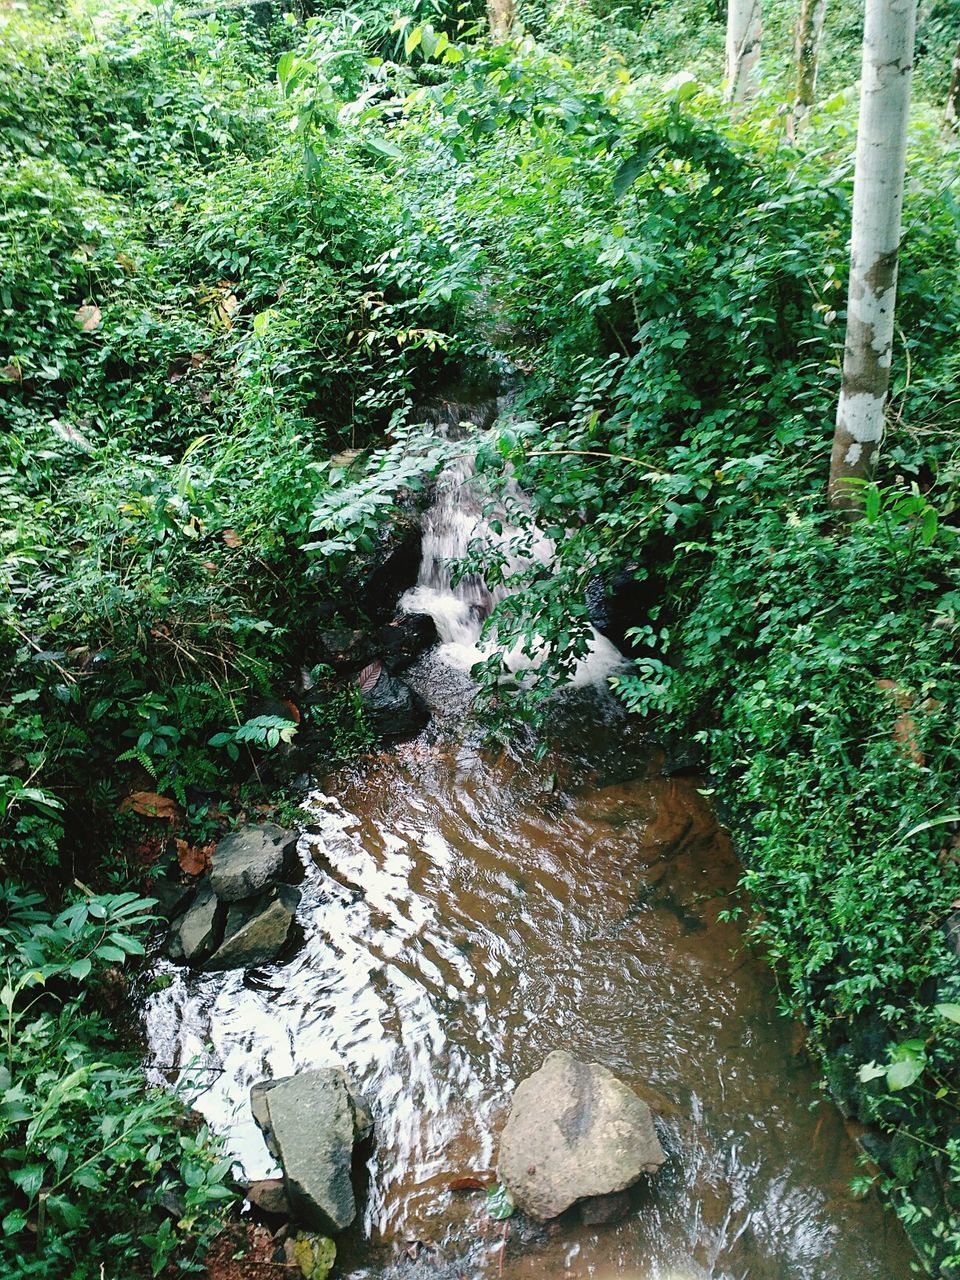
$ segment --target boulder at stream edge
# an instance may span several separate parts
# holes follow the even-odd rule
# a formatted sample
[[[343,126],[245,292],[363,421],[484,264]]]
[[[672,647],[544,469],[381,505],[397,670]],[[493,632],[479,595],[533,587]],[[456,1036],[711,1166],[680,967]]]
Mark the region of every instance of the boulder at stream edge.
[[[497,1173],[520,1210],[539,1220],[553,1219],[578,1201],[623,1191],[645,1174],[655,1172],[665,1160],[648,1105],[602,1065],[578,1061],[565,1051],[555,1051],[548,1056],[540,1070],[518,1084],[501,1141]]]
[[[267,823],[243,827],[223,838],[214,850],[210,874],[200,883],[184,911],[174,918],[167,938],[167,955],[175,961],[210,970],[256,967],[276,960],[285,950],[295,930],[295,916],[301,895],[293,885],[303,879],[304,870],[296,851],[298,833]]]
[[[206,970],[215,971],[237,968],[253,968],[271,962],[283,952],[292,931],[301,893],[297,888],[281,883],[261,897],[249,901],[230,903],[226,915],[224,941],[203,966]]]
[[[390,674],[384,666],[373,683],[361,693],[361,702],[368,721],[378,737],[387,741],[404,739],[416,736],[430,721],[430,713],[427,704],[406,682]]]
[[[271,823],[244,826],[229,834],[218,843],[213,854],[210,871],[210,886],[222,901],[231,902],[252,897],[280,882],[295,883],[303,878],[303,870],[296,853],[297,834]]]
[[[351,1177],[354,1145],[370,1135],[373,1122],[365,1106],[349,1087],[344,1071],[329,1068],[308,1070],[291,1077],[256,1083],[251,1090],[251,1109],[270,1151],[282,1166],[287,1195],[294,1218],[304,1226],[323,1232],[340,1231],[350,1225],[357,1213]]]

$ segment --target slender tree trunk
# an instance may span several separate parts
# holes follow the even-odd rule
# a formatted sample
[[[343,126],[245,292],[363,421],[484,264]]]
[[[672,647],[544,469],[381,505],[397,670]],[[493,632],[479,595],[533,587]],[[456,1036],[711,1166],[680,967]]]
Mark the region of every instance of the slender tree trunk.
[[[794,120],[797,127],[815,102],[815,96],[820,46],[827,4],[827,0],[802,0],[796,35],[796,87],[794,109]]]
[[[955,135],[960,134],[960,43],[959,41],[952,60],[952,71],[945,111],[945,127],[948,133]]]
[[[515,0],[487,0],[487,7],[490,35],[491,40],[495,43],[500,43],[508,37],[515,21]]]
[[[725,91],[727,100],[736,104],[743,102],[750,96],[754,88],[753,73],[760,54],[762,27],[762,9],[761,0],[728,0],[725,54]]]
[[[862,506],[862,488],[847,482],[871,480],[878,460],[891,367],[897,275],[917,0],[867,0],[855,173],[847,324],[842,381],[830,467],[829,494],[832,507],[854,513]]]

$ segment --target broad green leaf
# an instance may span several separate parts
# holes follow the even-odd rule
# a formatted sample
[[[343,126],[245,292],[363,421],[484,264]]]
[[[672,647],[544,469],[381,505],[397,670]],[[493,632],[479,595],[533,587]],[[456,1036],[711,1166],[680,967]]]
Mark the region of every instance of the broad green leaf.
[[[906,1059],[892,1063],[887,1069],[886,1076],[888,1088],[892,1091],[900,1091],[915,1082],[923,1073],[925,1062],[920,1059]]]
[[[495,1220],[505,1220],[511,1217],[515,1211],[515,1203],[511,1194],[506,1186],[502,1184],[496,1184],[487,1191],[485,1207],[489,1217]]]
[[[878,1065],[876,1062],[872,1062],[861,1065],[858,1072],[858,1078],[862,1083],[866,1083],[872,1080],[880,1078],[886,1075],[887,1067]]]
[[[399,147],[385,139],[374,137],[365,138],[363,145],[365,149],[372,154],[389,159],[400,159],[403,154]]]
[[[14,1236],[20,1233],[25,1227],[27,1223],[27,1218],[26,1214],[19,1210],[14,1210],[6,1215],[3,1219],[2,1224],[2,1231],[5,1236]]]
[[[878,518],[880,509],[880,494],[879,487],[875,484],[871,483],[866,486],[864,493],[864,515],[869,524],[875,524]]]

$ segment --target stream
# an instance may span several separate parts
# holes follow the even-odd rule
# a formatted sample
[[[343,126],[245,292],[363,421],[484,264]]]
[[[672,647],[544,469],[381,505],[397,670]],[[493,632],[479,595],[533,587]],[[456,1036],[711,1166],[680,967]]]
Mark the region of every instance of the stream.
[[[849,1192],[857,1151],[838,1113],[818,1090],[794,1026],[778,1016],[771,974],[723,913],[737,904],[738,863],[698,779],[664,776],[664,758],[602,690],[603,676],[621,659],[599,636],[558,713],[551,750],[539,761],[521,745],[500,754],[484,749],[469,721],[474,689],[466,669],[484,653],[479,628],[492,603],[475,581],[451,588],[447,562],[485,528],[463,468],[448,476],[425,526],[421,579],[406,605],[433,613],[443,642],[404,676],[433,705],[435,721],[419,738],[319,779],[304,803],[312,817],[299,842],[307,874],[298,915],[305,942],[290,962],[248,972],[195,974],[158,961],[171,983],[147,999],[149,1059],[175,1071],[193,1070],[207,1085],[197,1104],[250,1180],[277,1172],[248,1110],[250,1084],[315,1066],[344,1066],[372,1107],[376,1142],[358,1176],[358,1221],[338,1242],[340,1277],[592,1277],[598,1280],[903,1280],[910,1272],[911,1252],[893,1215]],[[450,1181],[472,1174],[490,1181],[513,1087],[558,1047],[609,1067],[651,1105],[668,1160],[657,1176],[633,1192],[631,1213],[618,1224],[590,1228],[565,1219],[544,1229],[489,1222],[481,1193],[450,1190]]]

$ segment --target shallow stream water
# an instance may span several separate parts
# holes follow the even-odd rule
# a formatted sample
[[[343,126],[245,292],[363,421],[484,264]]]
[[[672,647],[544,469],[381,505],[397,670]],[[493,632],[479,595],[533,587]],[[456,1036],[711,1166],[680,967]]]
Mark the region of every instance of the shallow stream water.
[[[276,1172],[248,1109],[250,1084],[315,1066],[343,1066],[366,1097],[375,1118],[375,1142],[358,1177],[361,1207],[356,1224],[339,1242],[339,1277],[500,1278],[664,1280],[905,1280],[911,1254],[894,1216],[848,1190],[857,1169],[854,1143],[802,1057],[795,1028],[777,1016],[773,980],[723,913],[736,905],[737,862],[696,779],[663,776],[663,755],[640,740],[607,696],[589,691],[620,657],[597,636],[558,724],[553,750],[539,763],[521,745],[497,757],[476,745],[468,716],[474,690],[463,668],[484,655],[479,628],[492,602],[475,580],[451,589],[447,563],[486,530],[482,509],[463,465],[451,470],[425,526],[422,578],[409,604],[432,611],[445,643],[407,675],[439,713],[419,740],[375,755],[320,781],[306,802],[312,816],[299,845],[307,873],[298,915],[305,942],[290,962],[249,973],[189,974],[170,966],[171,984],[149,998],[146,1013],[151,1062],[169,1075],[188,1069],[207,1086],[197,1102],[251,1180]],[[490,1223],[479,1193],[450,1190],[450,1181],[472,1175],[491,1180],[513,1087],[558,1047],[609,1067],[650,1103],[669,1159],[654,1179],[634,1192],[631,1213],[619,1224],[589,1228],[566,1218],[546,1229]],[[551,553],[541,540],[533,549],[541,564]]]
[[[796,1052],[794,1029],[774,1013],[775,997],[766,967],[744,950],[737,928],[717,918],[730,905],[739,867],[694,780],[660,777],[657,752],[631,748],[621,726],[593,729],[537,764],[507,756],[497,760],[473,746],[424,738],[325,779],[308,801],[316,819],[300,846],[309,868],[300,913],[306,944],[289,964],[248,974],[179,975],[147,1010],[152,1054],[158,1062],[201,1060],[214,1071],[199,1104],[252,1178],[274,1171],[246,1103],[250,1083],[315,1065],[344,1065],[372,1104],[377,1126],[358,1226],[341,1249],[345,1275],[377,1276],[414,1240],[426,1243],[410,1272],[456,1276],[631,1277],[635,1280],[900,1280],[909,1274],[909,1252],[893,1216],[849,1193],[856,1152],[835,1109],[818,1099],[814,1075]],[[573,1223],[524,1241],[484,1221],[481,1195],[447,1190],[457,1176],[491,1173],[513,1086],[558,1047],[611,1068],[651,1103],[670,1161],[619,1225],[589,1229]]]

